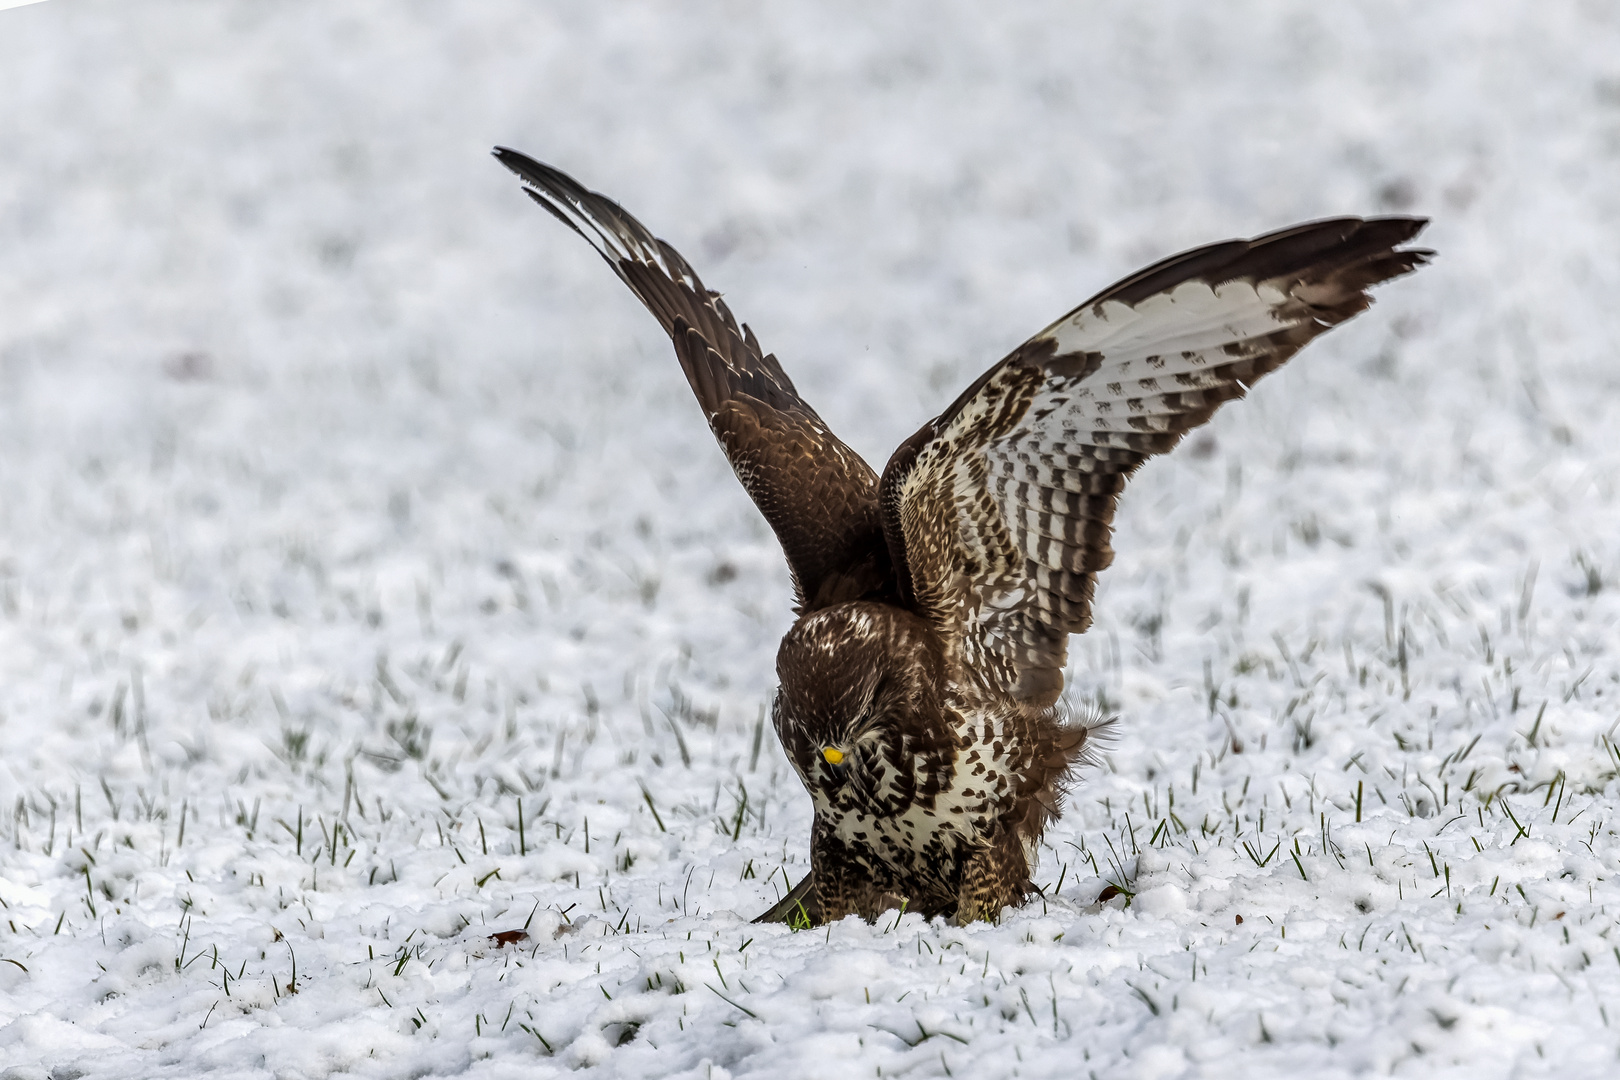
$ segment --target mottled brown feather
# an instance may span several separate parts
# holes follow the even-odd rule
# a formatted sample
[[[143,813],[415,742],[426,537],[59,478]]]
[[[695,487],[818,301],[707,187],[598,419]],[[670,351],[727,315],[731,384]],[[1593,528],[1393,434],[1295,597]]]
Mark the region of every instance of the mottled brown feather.
[[[785,752],[815,803],[810,873],[758,921],[817,922],[899,908],[957,920],[992,919],[1030,893],[1034,854],[1097,730],[1096,723],[1066,721],[1059,707],[1068,636],[1089,626],[1096,574],[1112,561],[1111,534],[1117,500],[1131,474],[1323,332],[1368,307],[1368,288],[1421,266],[1429,252],[1398,248],[1423,228],[1418,218],[1334,219],[1188,251],[1126,278],[1065,315],[983,374],[946,410],[900,446],[879,479],[804,403],[783,370],[682,258],[616,204],[520,153],[496,151],[536,201],[587,239],[667,330],[694,393],[737,475],[780,540],[794,577],[800,617],[782,641],[773,721]]]
[[[975,381],[947,410],[901,445],[885,468],[879,495],[884,527],[903,598],[953,642],[967,680],[1040,709],[1060,695],[1068,636],[1088,628],[1095,573],[1112,560],[1111,523],[1123,482],[1147,457],[1164,452],[1318,335],[1369,306],[1367,288],[1422,266],[1430,252],[1396,249],[1426,224],[1415,218],[1339,219],[1304,224],[1247,241],[1228,241],[1173,256],[1106,289],[1025,343]]]
[[[764,353],[748,326],[738,324],[718,293],[709,290],[675,249],[653,235],[617,203],[584,187],[565,174],[508,148],[496,148],[495,157],[522,180],[528,196],[588,241],[669,333],[694,394],[737,475],[778,538],[791,569],[800,613],[846,600],[893,595],[893,577],[876,504],[877,476],[863,459],[837,438],[798,393],[774,355]]]

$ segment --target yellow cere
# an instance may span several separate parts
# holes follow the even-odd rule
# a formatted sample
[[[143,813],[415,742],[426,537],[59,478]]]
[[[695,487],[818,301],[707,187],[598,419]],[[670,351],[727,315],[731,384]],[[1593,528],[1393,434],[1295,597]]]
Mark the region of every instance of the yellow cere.
[[[836,766],[842,763],[845,755],[838,749],[831,747],[827,747],[822,750],[823,757],[828,763]]]

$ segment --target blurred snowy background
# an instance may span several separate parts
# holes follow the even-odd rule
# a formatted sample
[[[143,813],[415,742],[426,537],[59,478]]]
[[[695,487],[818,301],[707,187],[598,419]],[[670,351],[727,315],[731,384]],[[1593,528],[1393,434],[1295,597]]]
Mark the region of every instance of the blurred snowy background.
[[[823,4],[60,0],[0,14],[0,1072],[16,1080],[149,1076],[1060,1077],[1608,1076],[1620,1050],[1620,897],[1615,734],[1620,707],[1620,8],[1608,2]],[[1110,761],[1086,777],[1042,854],[1043,898],[992,927],[951,928],[909,917],[803,933],[747,925],[805,865],[809,804],[767,730],[756,745],[790,597],[781,557],[711,441],[657,325],[581,241],[534,207],[486,153],[497,142],[526,150],[616,198],[681,250],[782,359],[808,399],[873,464],[1007,349],[1111,280],[1180,248],[1335,213],[1423,212],[1440,257],[1133,481],[1092,633],[1075,641],[1071,691],[1122,716]]]

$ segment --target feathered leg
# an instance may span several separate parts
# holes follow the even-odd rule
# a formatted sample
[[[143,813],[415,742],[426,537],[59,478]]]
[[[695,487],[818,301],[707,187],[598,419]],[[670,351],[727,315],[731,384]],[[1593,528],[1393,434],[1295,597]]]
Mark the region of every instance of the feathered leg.
[[[870,922],[886,911],[904,909],[906,898],[881,889],[872,883],[869,871],[842,840],[818,819],[812,831],[811,858],[814,895],[819,916],[816,922],[833,922],[855,913]]]
[[[997,922],[1003,908],[1021,901],[1031,890],[1028,877],[1029,865],[1022,845],[1011,831],[1004,831],[997,839],[964,861],[954,925],[965,925],[976,920]]]

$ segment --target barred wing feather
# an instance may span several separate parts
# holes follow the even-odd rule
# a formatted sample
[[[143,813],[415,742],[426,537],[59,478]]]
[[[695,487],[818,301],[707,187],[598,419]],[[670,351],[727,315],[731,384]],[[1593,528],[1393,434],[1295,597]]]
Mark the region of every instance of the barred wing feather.
[[[868,464],[838,438],[799,395],[774,355],[765,353],[746,324],[739,325],[718,293],[709,291],[681,255],[613,201],[587,189],[562,172],[515,151],[497,147],[495,157],[519,177],[528,196],[588,241],[644,304],[670,336],[689,383],[736,474],[780,540],[793,576],[799,611],[809,611],[843,600],[892,595],[892,574],[877,507],[877,477]]]
[[[1301,225],[1247,241],[1228,241],[1175,256],[1120,282],[1059,319],[984,374],[953,405],[899,448],[884,471],[879,496],[887,541],[905,599],[947,634],[959,680],[1040,710],[1052,706],[1061,692],[1068,635],[1088,628],[1096,573],[1112,561],[1111,525],[1118,496],[1133,471],[1209,418],[1222,402],[1243,396],[1255,380],[1280,366],[1311,339],[1370,306],[1369,287],[1414,270],[1432,253],[1399,247],[1427,223],[1415,218],[1342,218]]]

